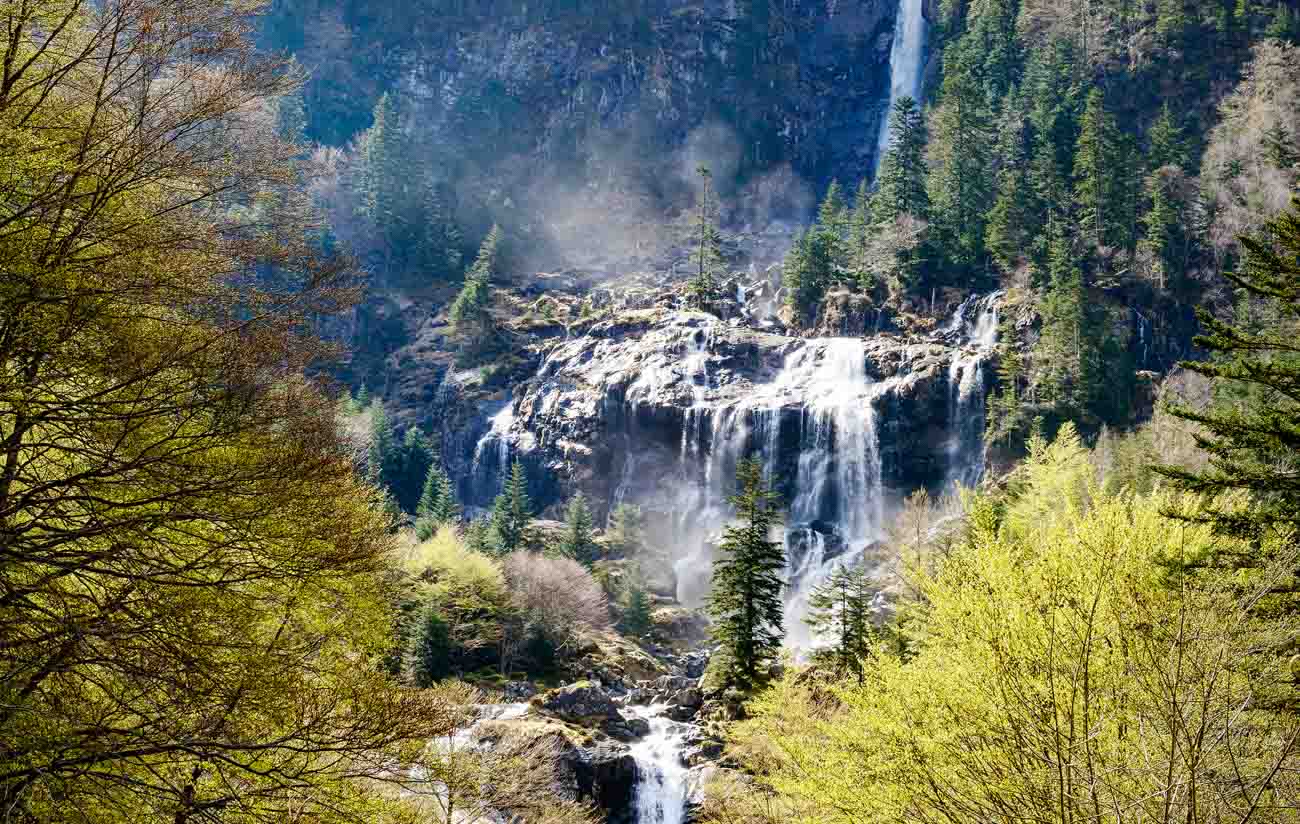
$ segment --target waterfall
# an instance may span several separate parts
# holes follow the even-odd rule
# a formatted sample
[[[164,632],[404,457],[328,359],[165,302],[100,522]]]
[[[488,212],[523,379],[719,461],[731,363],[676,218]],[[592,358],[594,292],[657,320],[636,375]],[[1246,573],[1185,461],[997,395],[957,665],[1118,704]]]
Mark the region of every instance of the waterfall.
[[[663,715],[665,706],[654,706],[646,708],[631,708],[635,714],[647,720],[651,731],[631,745],[631,753],[636,764],[637,781],[635,791],[635,824],[683,824],[686,820],[688,787],[687,770],[681,760],[684,731]]]
[[[798,459],[794,478],[787,479],[793,492],[788,503],[786,621],[787,634],[796,645],[809,641],[803,622],[809,592],[849,555],[882,536],[884,524],[884,496],[875,403],[893,382],[876,383],[867,376],[864,341],[853,338],[810,339],[787,356],[782,368],[769,383],[755,386],[743,399],[722,407],[702,408],[688,414],[682,452],[683,470],[690,471],[686,456],[700,453],[695,468],[704,477],[679,493],[682,544],[698,548],[675,564],[680,602],[696,604],[706,590],[713,556],[705,541],[685,531],[703,525],[710,531],[722,527],[731,513],[726,501],[739,459],[752,455],[761,460],[766,477],[775,479],[781,458],[782,424],[798,427]],[[685,371],[694,372],[698,368],[684,364]]]
[[[477,496],[485,500],[496,494],[510,472],[510,431],[515,421],[512,398],[507,398],[502,407],[490,417],[488,430],[479,440],[474,451],[470,478]],[[495,458],[494,463],[488,460],[489,456]]]
[[[921,73],[926,34],[926,24],[923,12],[923,0],[899,0],[890,59],[890,93],[888,106],[879,131],[878,146],[873,177],[878,175],[881,162],[890,142],[890,122],[895,104],[903,97],[911,97],[919,102],[921,95]]]
[[[947,448],[948,458],[948,483],[974,487],[984,475],[985,451],[984,440],[986,388],[984,374],[986,362],[996,348],[998,327],[998,308],[1002,293],[996,292],[988,295],[973,296],[958,307],[944,334],[954,336],[959,349],[954,352],[948,374],[948,409],[950,434]]]

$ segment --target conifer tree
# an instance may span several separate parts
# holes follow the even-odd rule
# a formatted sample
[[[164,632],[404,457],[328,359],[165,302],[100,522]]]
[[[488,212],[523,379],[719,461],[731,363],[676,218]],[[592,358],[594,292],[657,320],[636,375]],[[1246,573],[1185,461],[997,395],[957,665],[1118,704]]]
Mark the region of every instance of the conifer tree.
[[[1170,412],[1203,428],[1197,442],[1212,458],[1206,469],[1195,471],[1165,465],[1157,470],[1190,491],[1213,496],[1236,490],[1247,490],[1254,500],[1249,508],[1215,506],[1213,501],[1195,518],[1211,522],[1223,534],[1244,538],[1260,547],[1270,533],[1300,529],[1300,476],[1294,471],[1300,460],[1300,335],[1300,199],[1295,199],[1290,210],[1268,222],[1257,235],[1240,239],[1246,254],[1240,270],[1224,274],[1238,288],[1253,299],[1268,304],[1276,321],[1261,329],[1252,329],[1234,320],[1220,318],[1203,309],[1197,313],[1206,332],[1194,341],[1213,355],[1211,360],[1184,362],[1182,367],[1208,378],[1226,402],[1204,410],[1175,405]]]
[[[979,269],[985,260],[985,227],[994,196],[994,183],[988,161],[994,148],[991,115],[982,85],[969,67],[960,60],[946,60],[941,102],[935,113],[932,156],[938,161],[930,170],[929,192],[936,237],[947,259],[958,268]]]
[[[862,661],[869,655],[874,632],[871,620],[871,606],[875,593],[865,569],[840,566],[824,582],[814,588],[809,598],[809,614],[805,621],[814,633],[830,639],[832,643],[828,649],[836,671],[841,676],[854,675],[862,682]]]
[[[520,461],[515,460],[502,492],[495,501],[491,518],[491,525],[496,543],[496,553],[503,555],[516,551],[524,545],[527,533],[528,525],[533,516],[532,504],[529,497],[527,476]]]
[[[711,635],[726,657],[730,682],[742,688],[751,688],[764,680],[767,669],[778,653],[783,635],[783,606],[781,598],[785,557],[783,543],[771,540],[772,529],[781,521],[777,495],[765,482],[761,461],[746,459],[740,462],[737,471],[738,493],[730,499],[740,522],[725,529],[713,570],[713,578],[708,610],[713,622]]]
[[[892,223],[899,215],[910,214],[922,220],[929,218],[930,202],[925,186],[928,173],[928,166],[925,159],[925,149],[928,138],[919,105],[912,97],[902,97],[895,105],[890,124],[890,143],[880,166],[877,191],[872,203],[877,223]]]
[[[872,269],[870,256],[873,231],[872,204],[872,193],[869,182],[864,178],[859,184],[854,200],[853,209],[849,218],[849,266],[853,278],[859,288],[865,291],[871,291],[876,286],[876,274]]]
[[[369,464],[369,472],[376,481],[392,489],[399,473],[400,463],[400,456],[395,434],[387,417],[382,400],[376,400],[369,405],[369,413],[371,420],[371,438],[368,452]]]
[[[1097,395],[1101,378],[1100,350],[1095,328],[1090,321],[1090,312],[1081,269],[1072,240],[1062,221],[1056,220],[1049,225],[1049,269],[1050,283],[1042,302],[1043,327],[1034,354],[1036,368],[1039,372],[1038,383],[1048,400],[1055,403],[1064,416],[1079,419],[1088,414]]]
[[[695,239],[696,249],[693,255],[694,273],[687,286],[687,297],[689,305],[702,311],[711,311],[719,296],[719,282],[723,261],[721,249],[721,239],[716,222],[716,207],[713,202],[712,175],[708,167],[700,166],[698,172],[702,181],[699,208],[697,215]]]
[[[611,550],[626,556],[637,555],[643,547],[644,537],[644,527],[642,511],[638,506],[626,503],[620,503],[612,511],[610,524],[607,534]]]
[[[492,296],[490,281],[497,273],[501,233],[499,227],[494,225],[482,243],[475,261],[466,275],[464,285],[451,305],[448,316],[453,334],[459,338],[467,351],[474,352],[480,350],[488,344],[495,331],[495,327],[490,311]]]
[[[649,631],[652,625],[652,605],[648,591],[638,575],[631,580],[626,590],[624,598],[624,607],[621,623],[621,628],[623,632],[634,637],[643,638]]]
[[[1105,107],[1101,91],[1095,88],[1089,93],[1081,124],[1074,167],[1075,182],[1075,198],[1079,207],[1079,223],[1084,237],[1097,246],[1116,246],[1122,244],[1125,200],[1123,191],[1125,158],[1122,141],[1112,117]]]
[[[425,540],[433,535],[439,526],[454,522],[459,516],[459,510],[451,480],[436,460],[430,464],[416,510],[416,530],[418,538]]]
[[[596,559],[596,546],[594,538],[594,523],[584,495],[580,491],[571,498],[566,510],[566,531],[559,548],[561,554],[577,561],[590,568]]]

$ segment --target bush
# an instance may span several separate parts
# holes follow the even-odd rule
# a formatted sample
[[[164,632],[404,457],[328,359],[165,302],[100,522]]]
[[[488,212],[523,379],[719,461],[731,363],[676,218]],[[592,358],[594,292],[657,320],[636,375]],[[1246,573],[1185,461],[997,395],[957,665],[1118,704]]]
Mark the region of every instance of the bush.
[[[502,644],[502,670],[507,671],[517,656],[540,640],[548,647],[561,654],[586,632],[609,629],[611,625],[607,599],[603,591],[587,569],[573,559],[548,557],[535,553],[522,551],[510,554],[503,563],[511,605],[517,614],[517,621],[505,628],[506,636]]]
[[[413,621],[407,624],[404,641],[404,671],[408,680],[418,686],[425,686],[454,672],[470,671],[492,663],[495,646],[502,637],[502,625],[510,616],[510,600],[500,564],[492,559],[468,549],[453,527],[443,526],[433,537],[412,547],[406,560],[407,567],[416,579],[411,594]]]

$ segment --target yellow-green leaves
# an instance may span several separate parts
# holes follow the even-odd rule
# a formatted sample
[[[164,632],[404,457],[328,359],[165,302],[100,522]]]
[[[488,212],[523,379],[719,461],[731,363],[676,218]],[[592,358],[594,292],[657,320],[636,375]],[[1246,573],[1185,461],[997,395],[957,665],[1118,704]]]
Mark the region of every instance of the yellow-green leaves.
[[[1259,621],[1250,606],[1281,572],[1264,568],[1251,582],[1170,563],[1204,557],[1217,539],[1206,526],[1171,520],[1163,512],[1194,508],[1198,501],[1159,491],[1148,496],[1101,493],[1085,451],[1070,432],[1037,450],[1023,469],[1000,524],[971,528],[968,539],[922,584],[924,632],[906,662],[882,647],[866,668],[865,684],[820,685],[803,674],[780,684],[759,704],[759,718],[740,727],[740,752],[771,786],[803,811],[788,820],[812,822],[957,821],[1280,821],[1297,796],[1295,718],[1285,701],[1295,697],[1279,653],[1297,631],[1293,621]]]

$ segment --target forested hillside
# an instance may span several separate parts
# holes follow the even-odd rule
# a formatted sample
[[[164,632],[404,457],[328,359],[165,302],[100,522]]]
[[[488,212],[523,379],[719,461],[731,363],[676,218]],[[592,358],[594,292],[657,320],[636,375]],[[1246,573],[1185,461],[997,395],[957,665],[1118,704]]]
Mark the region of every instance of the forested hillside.
[[[856,822],[1289,824],[1300,818],[1300,9],[1281,0],[199,0],[0,0],[0,818],[9,823],[851,824]]]

